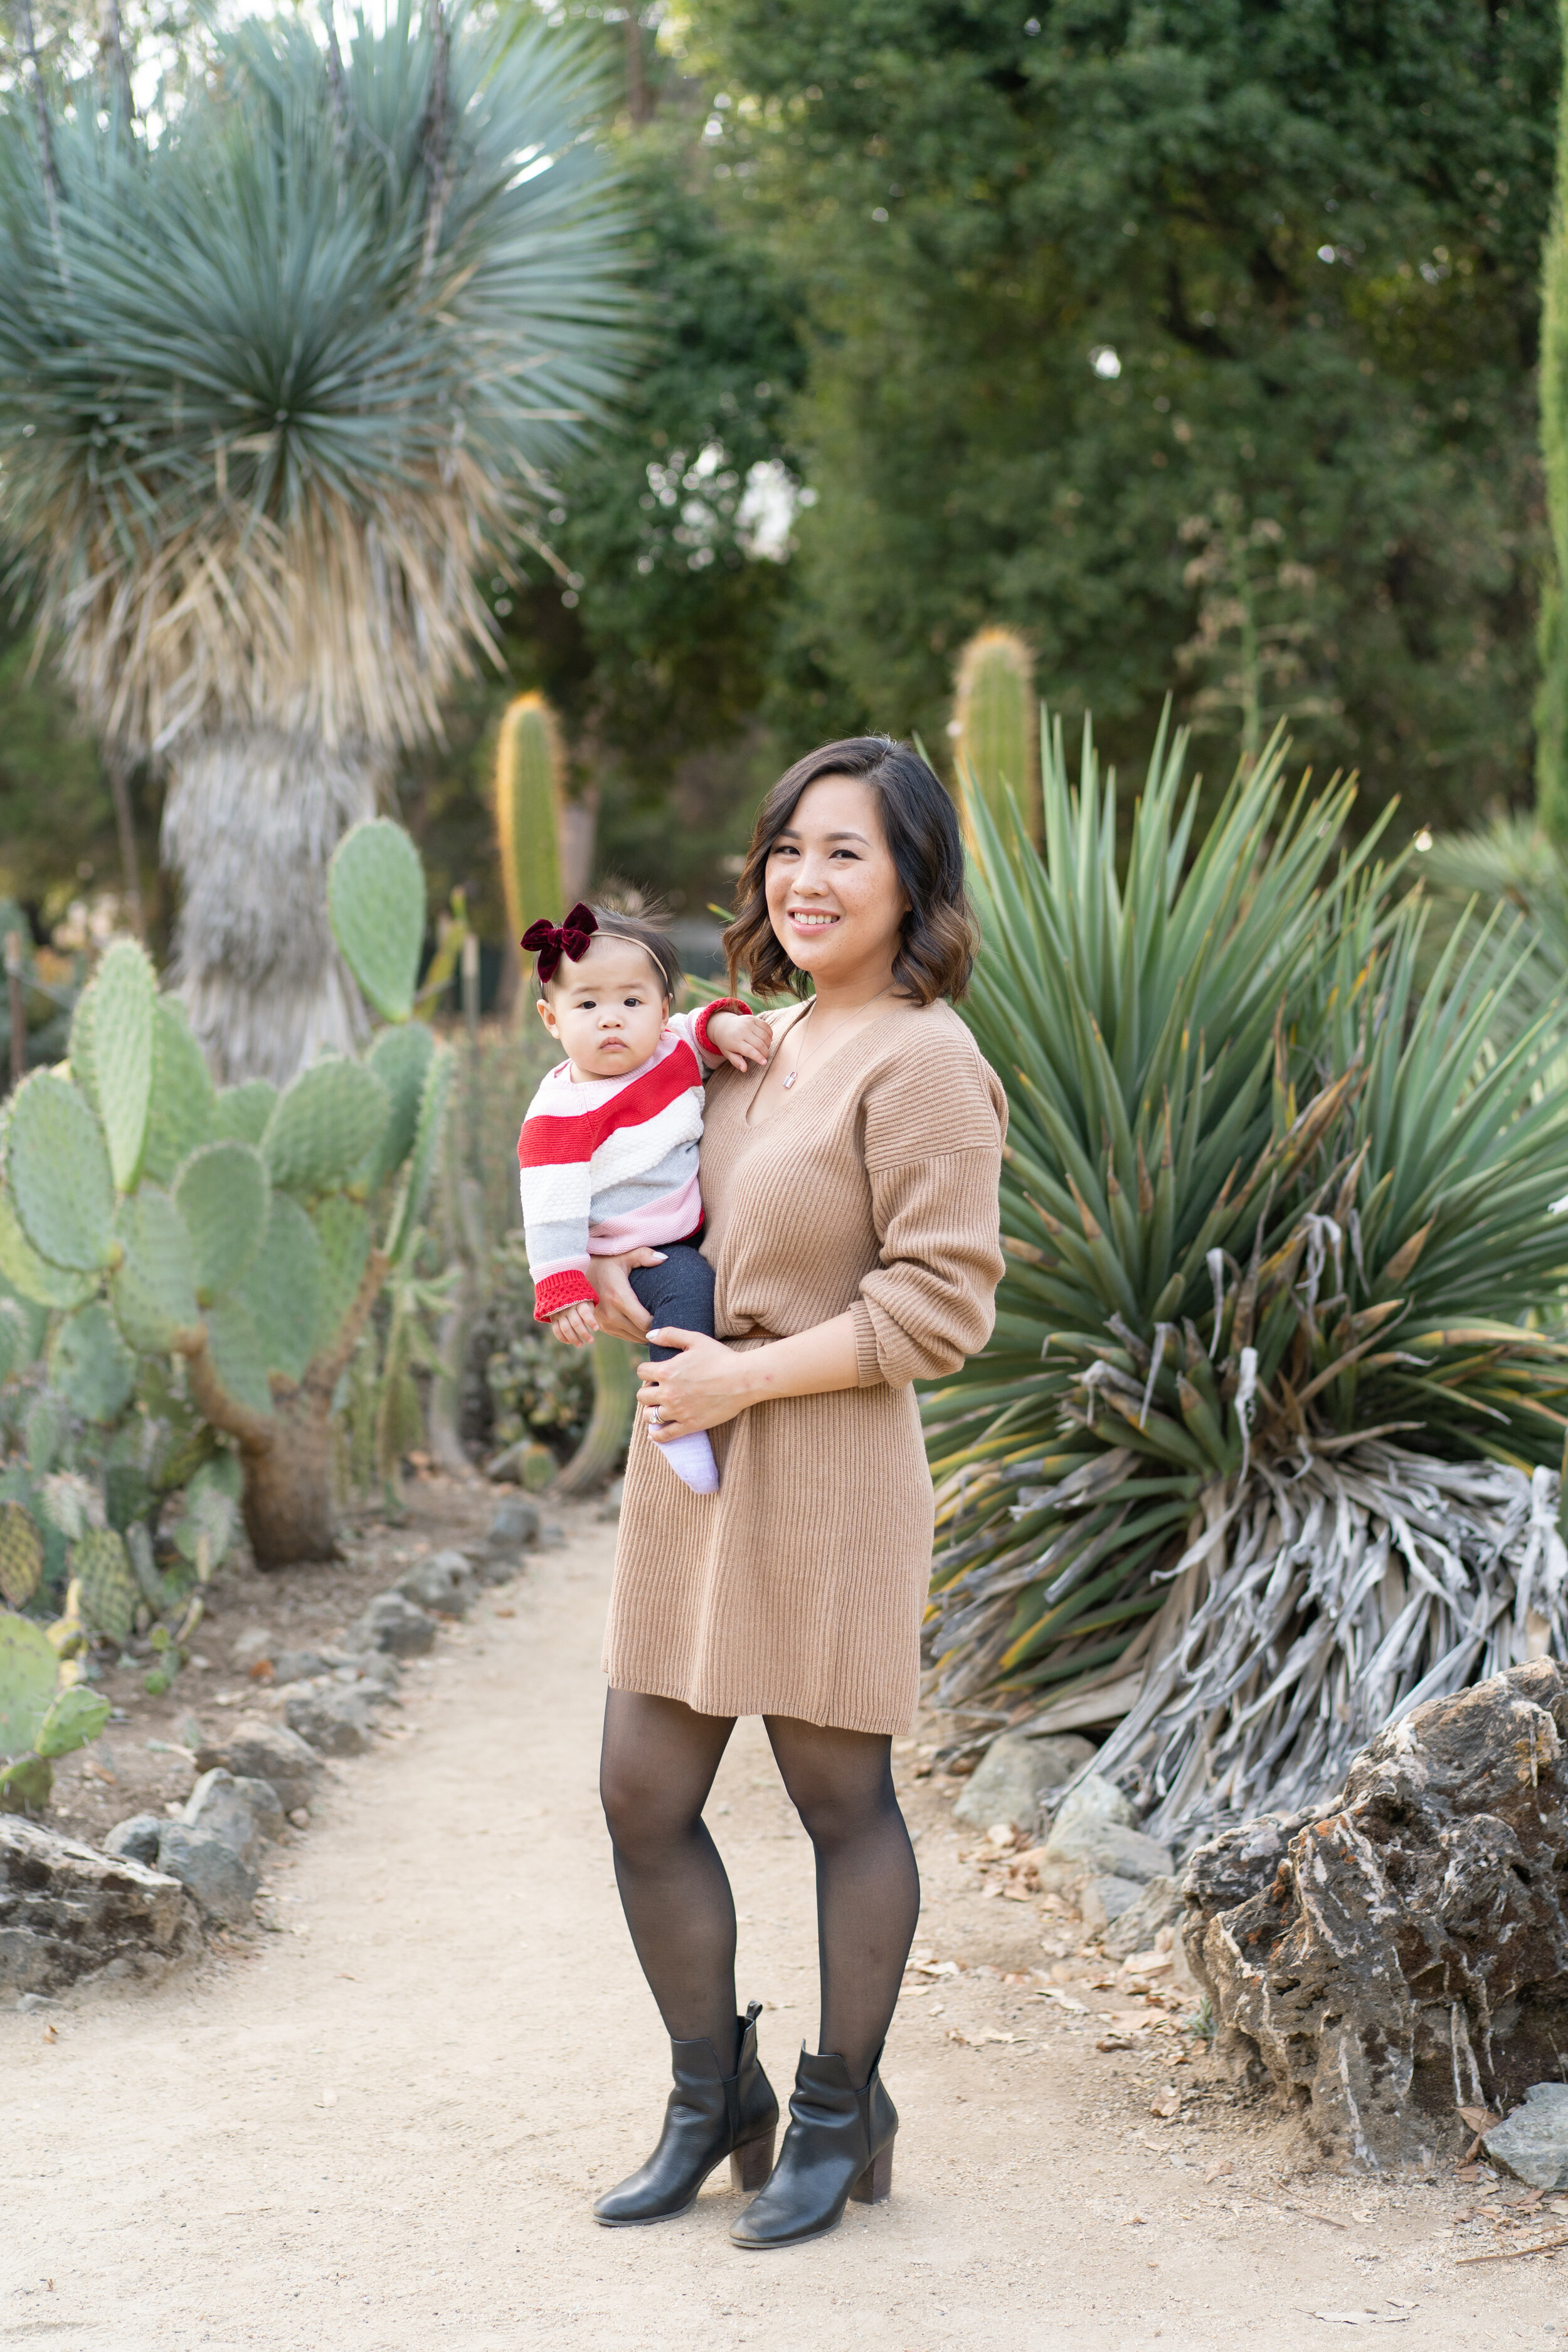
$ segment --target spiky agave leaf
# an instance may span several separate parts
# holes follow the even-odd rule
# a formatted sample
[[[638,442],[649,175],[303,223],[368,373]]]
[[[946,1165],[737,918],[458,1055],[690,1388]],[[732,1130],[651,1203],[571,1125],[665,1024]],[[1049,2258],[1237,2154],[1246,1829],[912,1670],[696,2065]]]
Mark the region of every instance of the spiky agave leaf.
[[[1558,1457],[1568,1402],[1568,1355],[1524,1320],[1568,1267],[1568,1231],[1546,1213],[1568,1155],[1568,1098],[1539,1082],[1568,1039],[1563,1003],[1502,1051],[1480,1049],[1519,966],[1520,944],[1491,930],[1453,940],[1421,992],[1422,912],[1414,902],[1389,913],[1384,881],[1351,858],[1329,872],[1345,796],[1287,809],[1268,765],[1232,793],[1184,875],[1174,764],[1157,756],[1119,883],[1111,813],[1090,764],[1073,796],[1057,742],[1046,762],[1047,866],[977,822],[976,877],[986,943],[969,1019],[1009,1089],[1014,1117],[1002,1194],[1011,1263],[992,1348],[925,1404],[939,1485],[939,1542],[931,1643],[946,1703],[982,1700],[1040,1726],[1130,1721],[1106,1755],[1163,1804],[1173,1786],[1155,1752],[1179,1701],[1200,1725],[1205,1765],[1163,1827],[1332,1771],[1355,1740],[1338,1714],[1326,1738],[1298,1716],[1300,1643],[1317,1664],[1342,1637],[1317,1592],[1334,1584],[1332,1532],[1315,1523],[1320,1574],[1270,1586],[1270,1636],[1237,1683],[1233,1616],[1204,1607],[1228,1574],[1230,1535],[1288,1462],[1297,1475],[1399,1430],[1419,1454],[1471,1465],[1489,1453],[1520,1477]],[[1384,1679],[1393,1705],[1458,1650],[1434,1622]],[[1170,1673],[1155,1737],[1146,1696]]]

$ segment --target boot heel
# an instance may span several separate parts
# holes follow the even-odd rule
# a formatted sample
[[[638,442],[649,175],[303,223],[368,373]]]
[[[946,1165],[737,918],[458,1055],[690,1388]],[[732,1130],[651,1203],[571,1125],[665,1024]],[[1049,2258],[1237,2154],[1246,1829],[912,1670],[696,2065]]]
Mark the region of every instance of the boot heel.
[[[773,2168],[775,2130],[770,2130],[764,2137],[751,2142],[731,2154],[730,2162],[731,2189],[741,2192],[756,2192],[764,2186]]]
[[[856,2181],[850,2191],[850,2200],[872,2205],[889,2198],[891,2184],[893,2144],[890,2140]]]

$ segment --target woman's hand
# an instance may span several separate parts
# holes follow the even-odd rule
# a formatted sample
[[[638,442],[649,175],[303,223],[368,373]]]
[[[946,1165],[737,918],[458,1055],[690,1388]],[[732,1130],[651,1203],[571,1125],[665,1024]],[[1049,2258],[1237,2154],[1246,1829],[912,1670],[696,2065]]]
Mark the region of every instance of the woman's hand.
[[[743,1372],[744,1359],[710,1336],[663,1326],[648,1335],[657,1344],[680,1350],[679,1354],[665,1360],[638,1364],[639,1401],[647,1410],[649,1433],[659,1443],[711,1428],[732,1419],[751,1400],[751,1386]]]
[[[595,1257],[593,1264],[599,1301],[596,1317],[598,1329],[635,1343],[644,1340],[652,1319],[637,1297],[628,1279],[628,1269],[663,1264],[665,1254],[645,1247],[617,1255]]]

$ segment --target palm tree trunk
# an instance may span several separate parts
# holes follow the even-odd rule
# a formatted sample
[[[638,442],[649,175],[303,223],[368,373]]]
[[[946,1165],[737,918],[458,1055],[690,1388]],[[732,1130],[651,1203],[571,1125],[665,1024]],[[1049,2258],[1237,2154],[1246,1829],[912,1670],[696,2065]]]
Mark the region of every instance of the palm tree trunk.
[[[280,1086],[324,1050],[354,1051],[368,1027],[362,1000],[330,936],[324,874],[336,843],[353,824],[374,814],[386,784],[386,756],[360,742],[329,747],[317,736],[258,726],[195,737],[174,746],[162,835],[163,856],[180,882],[181,904],[174,936],[174,978],[216,1076],[224,1084],[261,1077]]]

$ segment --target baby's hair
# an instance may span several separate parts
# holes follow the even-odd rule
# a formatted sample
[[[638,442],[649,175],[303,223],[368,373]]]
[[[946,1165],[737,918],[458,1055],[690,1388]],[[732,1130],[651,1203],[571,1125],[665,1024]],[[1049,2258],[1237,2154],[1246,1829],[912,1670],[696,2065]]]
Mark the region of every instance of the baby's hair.
[[[626,939],[644,948],[654,964],[661,985],[661,992],[674,1002],[679,995],[683,982],[679,955],[669,936],[653,920],[595,902],[592,908],[597,922],[596,938]],[[553,988],[571,984],[574,968],[563,959],[548,984],[541,979],[535,961],[535,986],[540,995],[548,996]]]

